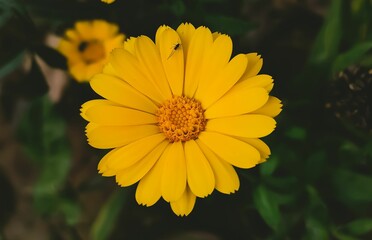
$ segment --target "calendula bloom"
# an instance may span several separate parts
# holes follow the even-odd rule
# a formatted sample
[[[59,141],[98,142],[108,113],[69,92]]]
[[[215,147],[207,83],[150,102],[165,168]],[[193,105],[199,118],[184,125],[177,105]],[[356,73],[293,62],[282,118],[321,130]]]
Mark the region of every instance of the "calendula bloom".
[[[187,215],[192,211],[197,197],[203,198],[211,194],[214,189],[226,194],[233,193],[239,189],[239,179],[234,167],[247,169],[265,161],[270,154],[270,149],[260,138],[268,135],[274,130],[276,123],[273,118],[280,113],[282,104],[278,98],[268,95],[273,87],[272,76],[262,74],[258,75],[264,61],[256,53],[240,54],[231,59],[233,45],[230,36],[218,33],[213,33],[204,26],[195,29],[192,24],[182,24],[175,30],[167,26],[162,26],[157,30],[155,44],[149,37],[141,36],[127,40],[121,48],[116,49],[111,53],[109,62],[101,74],[95,75],[90,83],[92,88],[105,99],[97,99],[86,102],[82,107],[82,116],[89,122],[86,128],[87,139],[91,146],[104,149],[113,149],[102,158],[98,166],[99,172],[104,176],[115,176],[119,186],[127,186],[138,183],[135,196],[138,203],[147,206],[153,205],[161,198],[170,203],[172,209],[176,215]]]
[[[109,4],[113,3],[115,0],[100,0],[103,2]]]
[[[102,71],[104,65],[108,62],[109,54],[113,49],[122,45],[126,36],[118,32],[119,27],[115,24],[109,23],[103,20],[94,20],[92,21],[79,21],[75,23],[74,29],[68,29],[65,33],[65,37],[60,42],[57,48],[67,59],[68,67],[70,73],[78,82],[89,81],[93,75]]]

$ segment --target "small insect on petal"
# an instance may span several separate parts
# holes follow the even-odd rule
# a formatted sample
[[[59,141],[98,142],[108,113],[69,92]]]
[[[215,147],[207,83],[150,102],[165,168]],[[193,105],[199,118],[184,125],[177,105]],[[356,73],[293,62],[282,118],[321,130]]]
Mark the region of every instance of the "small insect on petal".
[[[179,49],[181,48],[181,43],[176,43],[173,47],[172,51],[168,57],[167,60]]]

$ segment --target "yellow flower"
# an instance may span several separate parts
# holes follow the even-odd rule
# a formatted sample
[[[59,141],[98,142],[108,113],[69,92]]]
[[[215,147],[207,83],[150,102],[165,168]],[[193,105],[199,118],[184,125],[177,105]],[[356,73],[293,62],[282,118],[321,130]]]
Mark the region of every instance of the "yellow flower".
[[[114,48],[119,47],[123,44],[125,36],[118,33],[118,26],[107,22],[103,20],[95,20],[91,21],[79,21],[75,23],[74,29],[68,29],[65,33],[65,38],[62,39],[56,49],[61,52],[66,57],[70,74],[79,82],[85,81],[89,81],[93,75],[102,71],[103,67],[108,61],[109,54]]]
[[[264,61],[256,53],[240,54],[231,59],[232,43],[230,36],[218,33],[212,33],[206,26],[195,29],[192,24],[181,24],[176,31],[167,26],[161,26],[157,31],[155,44],[149,37],[141,36],[127,40],[122,48],[116,49],[111,53],[109,62],[105,67],[102,74],[95,75],[90,83],[93,90],[105,98],[88,101],[82,107],[81,114],[89,123],[86,128],[86,132],[89,144],[95,148],[114,149],[103,157],[98,166],[99,172],[104,176],[116,176],[117,183],[122,186],[129,186],[139,181],[136,192],[136,199],[139,204],[150,206],[156,203],[161,197],[170,204],[173,211],[178,215],[187,215],[192,211],[197,197],[203,198],[211,194],[215,189],[222,193],[229,194],[238,190],[240,183],[234,167],[247,169],[265,161],[270,154],[270,149],[260,138],[268,135],[274,130],[276,123],[273,118],[280,113],[282,104],[279,99],[268,95],[273,86],[272,76],[262,74],[258,75]]]
[[[103,2],[109,4],[113,3],[115,0],[100,0]]]

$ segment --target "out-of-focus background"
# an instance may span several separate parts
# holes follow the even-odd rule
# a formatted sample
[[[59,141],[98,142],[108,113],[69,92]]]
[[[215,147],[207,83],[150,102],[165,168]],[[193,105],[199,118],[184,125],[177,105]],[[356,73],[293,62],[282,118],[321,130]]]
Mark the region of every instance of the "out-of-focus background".
[[[372,25],[372,0],[169,0],[119,0],[109,5],[96,0],[0,0],[0,240],[96,239],[124,239],[215,240],[220,239],[332,239],[343,240],[372,239]],[[103,19],[117,24],[126,36],[147,35],[153,39],[157,28],[164,24],[176,28],[181,22],[189,22],[196,26],[204,25],[215,31],[230,34],[234,43],[234,54],[256,52],[264,58],[262,72],[273,76],[275,84],[272,94],[283,101],[283,110],[277,119],[277,130],[265,139],[273,153],[266,163],[249,170],[238,170],[241,183],[239,191],[231,196],[214,192],[209,198],[198,200],[192,213],[187,217],[178,217],[173,214],[168,204],[162,201],[149,208],[137,205],[134,196],[135,186],[120,189],[114,179],[100,176],[96,170],[99,159],[107,152],[89,147],[84,134],[85,121],[79,116],[80,104],[97,97],[87,83],[78,83],[66,71],[66,60],[54,50],[65,30],[73,26],[77,20]]]

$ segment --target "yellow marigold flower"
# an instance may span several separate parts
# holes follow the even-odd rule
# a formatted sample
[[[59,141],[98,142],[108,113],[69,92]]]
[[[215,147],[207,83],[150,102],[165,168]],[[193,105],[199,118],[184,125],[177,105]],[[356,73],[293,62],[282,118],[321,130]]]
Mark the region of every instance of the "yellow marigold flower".
[[[103,2],[109,4],[113,3],[115,0],[100,0]]]
[[[125,37],[124,35],[118,33],[118,26],[107,22],[103,20],[95,20],[91,21],[79,21],[75,23],[74,29],[68,29],[65,33],[65,38],[62,39],[56,49],[61,52],[67,59],[70,74],[79,82],[85,81],[89,81],[93,75],[102,71],[103,67],[108,61],[109,54],[114,48],[119,47],[123,44]]]
[[[272,76],[262,74],[258,75],[264,61],[256,53],[240,54],[230,59],[233,47],[231,38],[226,35],[212,32],[203,26],[196,29],[192,24],[181,24],[176,31],[167,26],[160,26],[157,32],[155,44],[149,37],[141,36],[127,40],[121,48],[116,49],[111,53],[109,62],[101,74],[95,75],[90,83],[92,88],[105,99],[91,100],[82,105],[81,114],[89,123],[85,129],[90,146],[105,149],[113,149],[103,157],[98,166],[99,172],[104,176],[116,176],[117,183],[121,186],[129,186],[139,181],[136,192],[136,199],[139,204],[150,206],[156,203],[161,197],[170,204],[175,214],[183,216],[189,214],[193,208],[197,197],[203,198],[211,194],[214,189],[226,194],[233,193],[239,189],[239,179],[234,167],[247,169],[265,161],[270,154],[270,149],[260,138],[268,135],[274,130],[276,123],[273,118],[281,112],[281,100],[268,94],[274,86]]]

